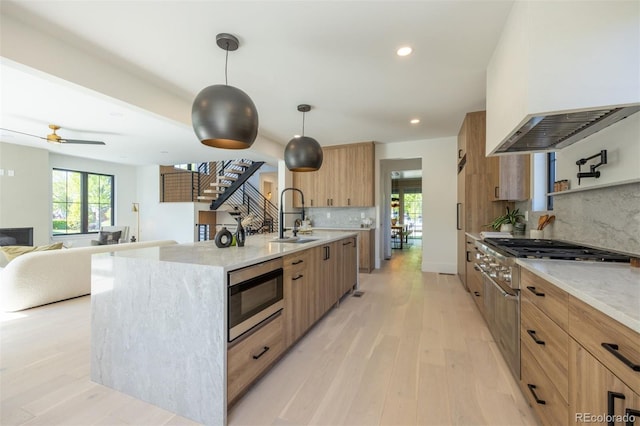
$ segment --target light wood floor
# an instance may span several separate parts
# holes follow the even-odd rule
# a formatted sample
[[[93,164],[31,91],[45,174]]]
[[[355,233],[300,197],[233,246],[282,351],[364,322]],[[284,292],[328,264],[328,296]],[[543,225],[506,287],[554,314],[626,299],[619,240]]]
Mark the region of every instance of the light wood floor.
[[[230,425],[522,425],[537,424],[471,299],[454,276],[420,272],[420,247],[414,247],[395,253],[380,271],[360,275],[363,297],[346,297],[338,309],[333,309],[262,379],[229,412]],[[0,425],[193,425],[197,423],[89,381],[90,307],[89,296],[4,316],[0,331]]]

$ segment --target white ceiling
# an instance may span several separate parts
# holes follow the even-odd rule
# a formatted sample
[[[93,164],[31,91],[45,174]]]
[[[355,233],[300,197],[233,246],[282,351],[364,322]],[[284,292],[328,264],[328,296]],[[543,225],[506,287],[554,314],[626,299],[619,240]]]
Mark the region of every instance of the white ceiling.
[[[219,151],[200,145],[188,122],[145,110],[115,98],[113,93],[98,93],[3,58],[1,70],[2,107],[0,127],[46,136],[49,122],[61,125],[60,135],[72,139],[104,140],[108,146],[49,145],[40,139],[0,133],[0,141],[50,148],[56,152],[129,164],[165,164],[211,160],[216,156],[267,159],[257,146],[270,140],[283,146],[301,130],[302,116],[295,107],[306,102],[314,108],[306,116],[306,134],[327,145],[373,140],[384,143],[455,136],[466,112],[485,109],[485,70],[513,1],[238,1],[2,1],[2,15],[44,32],[55,41],[72,45],[150,83],[189,105],[203,87],[224,83],[224,51],[215,46],[216,33],[232,33],[240,39],[240,49],[229,53],[229,84],[240,88],[252,98],[259,112],[260,138],[249,151]],[[397,47],[410,44],[415,53],[402,59],[395,54]],[[413,117],[422,120],[417,126],[408,123]],[[64,63],[64,56],[50,59]],[[111,84],[119,85],[115,75]]]

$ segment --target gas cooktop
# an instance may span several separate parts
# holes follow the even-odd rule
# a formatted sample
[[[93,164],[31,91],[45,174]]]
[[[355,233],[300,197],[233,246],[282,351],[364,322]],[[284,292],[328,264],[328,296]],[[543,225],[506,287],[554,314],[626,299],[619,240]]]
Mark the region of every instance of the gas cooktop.
[[[483,242],[505,253],[506,255],[521,258],[551,259],[570,260],[601,261],[606,262],[621,262],[626,263],[630,262],[630,256],[609,250],[593,248],[559,240],[541,239],[492,238],[485,238]]]

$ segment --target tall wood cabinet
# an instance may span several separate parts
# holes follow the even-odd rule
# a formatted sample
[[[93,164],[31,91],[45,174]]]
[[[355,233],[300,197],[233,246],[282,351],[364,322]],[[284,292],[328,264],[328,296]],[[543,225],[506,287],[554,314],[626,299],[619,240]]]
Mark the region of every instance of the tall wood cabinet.
[[[504,213],[506,206],[513,206],[505,201],[493,201],[494,185],[492,170],[497,170],[496,165],[499,161],[498,157],[485,157],[486,111],[467,113],[458,135],[458,154],[462,154],[462,158],[458,160],[458,202],[456,208],[457,241],[458,247],[457,266],[458,274],[463,284],[467,289],[466,276],[466,263],[467,255],[466,232],[477,233],[488,229],[483,226],[488,224],[496,217]]]
[[[302,190],[304,194],[306,207],[369,207],[374,206],[374,161],[375,153],[373,141],[353,144],[323,147],[323,166],[316,172],[293,173],[293,186]],[[294,194],[293,203],[294,207],[301,207],[301,200],[298,194]]]

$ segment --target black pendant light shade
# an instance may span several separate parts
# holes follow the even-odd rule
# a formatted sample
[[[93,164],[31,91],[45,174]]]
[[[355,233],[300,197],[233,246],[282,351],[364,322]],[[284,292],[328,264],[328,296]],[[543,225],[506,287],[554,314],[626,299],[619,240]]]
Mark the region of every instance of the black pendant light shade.
[[[297,172],[309,172],[319,170],[323,162],[323,152],[319,143],[313,138],[304,135],[304,113],[309,111],[312,108],[308,105],[299,105],[297,110],[303,112],[303,135],[299,137],[295,137],[289,141],[284,152],[284,158],[286,166],[290,171]]]
[[[213,147],[229,149],[245,149],[250,147],[256,139],[258,131],[258,116],[256,108],[253,102],[245,92],[232,86],[222,85],[212,85],[202,90],[195,98],[192,109],[192,125],[197,136],[203,144]]]
[[[252,100],[244,91],[232,86],[219,84],[206,87],[195,98],[192,108],[192,125],[195,133],[202,143],[208,146],[226,149],[245,149],[251,147],[257,136],[259,123],[257,110]],[[239,45],[238,39],[232,35],[223,33],[216,36],[218,46],[227,52],[236,50]],[[226,79],[226,61],[225,63],[225,81]]]

